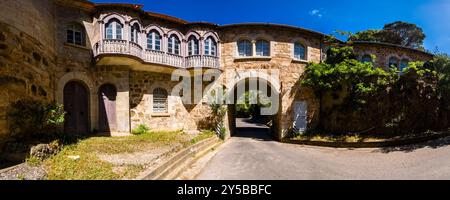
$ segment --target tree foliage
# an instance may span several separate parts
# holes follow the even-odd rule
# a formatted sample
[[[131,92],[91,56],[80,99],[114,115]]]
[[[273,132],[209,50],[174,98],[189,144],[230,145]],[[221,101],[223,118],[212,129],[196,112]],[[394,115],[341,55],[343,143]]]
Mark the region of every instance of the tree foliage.
[[[428,62],[429,67],[436,71],[438,78],[438,82],[437,87],[439,94],[446,109],[450,110],[450,56],[445,54],[439,54],[435,56],[435,57],[429,64]]]
[[[367,30],[358,32],[354,34],[348,33],[348,41],[358,41],[381,42],[395,44],[397,45],[419,49],[423,49],[423,43],[426,37],[422,29],[415,24],[405,22],[397,21],[397,22],[386,24],[382,30]]]

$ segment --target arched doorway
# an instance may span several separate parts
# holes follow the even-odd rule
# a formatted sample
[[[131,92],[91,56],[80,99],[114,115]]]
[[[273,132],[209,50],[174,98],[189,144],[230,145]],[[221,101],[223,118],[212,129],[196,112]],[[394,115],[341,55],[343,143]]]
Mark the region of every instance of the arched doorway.
[[[117,92],[117,90],[115,86],[111,84],[105,84],[100,87],[98,95],[99,101],[99,131],[102,133],[109,133],[117,130],[116,104]]]
[[[278,92],[270,82],[263,78],[257,77],[247,77],[235,83],[228,94],[228,101],[231,101],[228,106],[228,114],[231,136],[248,137],[263,139],[268,139],[267,136],[277,140],[279,139],[279,117],[281,102],[280,95]]]
[[[85,85],[77,81],[70,81],[65,85],[63,94],[64,108],[66,112],[64,128],[65,133],[68,134],[80,135],[84,135],[89,133],[89,94],[88,90]]]

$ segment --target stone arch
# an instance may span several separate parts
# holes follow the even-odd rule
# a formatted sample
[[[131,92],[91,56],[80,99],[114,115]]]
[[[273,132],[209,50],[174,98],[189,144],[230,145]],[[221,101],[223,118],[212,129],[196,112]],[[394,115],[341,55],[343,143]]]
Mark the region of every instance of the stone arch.
[[[186,40],[185,39],[182,33],[177,30],[170,30],[167,34],[168,39],[171,35],[176,35],[180,40],[182,43],[184,43],[182,42]]]
[[[270,84],[271,84],[274,90],[279,93],[281,92],[281,86],[279,78],[280,77],[276,74],[271,75],[268,73],[263,71],[257,70],[259,71],[253,70],[249,70],[241,72],[232,71],[231,73],[227,72],[227,79],[226,88],[230,89],[235,87],[235,85],[250,78],[259,78],[265,80]]]
[[[67,83],[71,82],[72,81],[76,81],[84,84],[88,90],[89,96],[89,115],[90,117],[89,122],[91,131],[95,129],[96,130],[97,128],[98,120],[98,113],[95,104],[96,106],[98,104],[97,99],[97,95],[98,91],[90,77],[88,77],[87,73],[83,72],[70,72],[68,73],[67,73],[58,80],[56,88],[56,100],[59,104],[63,104],[64,102],[64,89]]]
[[[165,33],[163,29],[158,25],[154,24],[152,24],[144,28],[145,32],[146,30],[146,34],[150,33],[151,31],[155,31],[159,33],[162,36],[160,37],[164,37]]]
[[[125,26],[126,24],[126,19],[121,15],[117,13],[112,13],[105,15],[102,19],[102,20],[104,23],[108,23],[110,20],[115,19],[119,20],[120,23]]]
[[[205,39],[209,38],[207,37],[212,37],[215,41],[215,42],[219,44],[220,42],[220,40],[218,36],[215,32],[210,31],[206,33],[203,35],[204,40]]]
[[[199,39],[199,42],[201,37],[199,33],[193,30],[191,30],[186,34],[185,38],[186,36],[186,40],[187,40],[192,36],[194,36],[198,41]]]
[[[138,24],[140,31],[142,32],[144,29],[142,25],[142,22],[138,19],[135,18],[135,19],[130,20],[130,24],[129,22],[130,27],[135,26],[133,25]]]

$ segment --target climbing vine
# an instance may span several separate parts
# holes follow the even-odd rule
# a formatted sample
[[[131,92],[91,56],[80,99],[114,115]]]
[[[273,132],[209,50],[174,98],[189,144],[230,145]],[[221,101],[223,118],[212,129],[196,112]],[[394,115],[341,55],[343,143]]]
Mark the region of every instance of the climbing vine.
[[[364,103],[366,97],[384,88],[398,78],[395,74],[399,73],[394,69],[386,71],[379,67],[374,67],[373,63],[369,62],[364,63],[357,60],[353,52],[353,48],[348,46],[344,47],[334,47],[329,50],[328,57],[325,62],[319,63],[310,63],[306,68],[304,80],[302,82],[303,85],[313,88],[317,96],[322,96],[325,92],[332,91],[342,91],[345,87],[349,91],[350,101],[355,102]]]

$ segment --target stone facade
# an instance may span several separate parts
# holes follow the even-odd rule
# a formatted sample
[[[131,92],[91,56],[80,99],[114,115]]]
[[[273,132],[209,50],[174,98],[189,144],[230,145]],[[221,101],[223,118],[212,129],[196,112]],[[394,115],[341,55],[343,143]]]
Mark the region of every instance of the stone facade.
[[[51,72],[55,69],[56,63],[56,57],[54,49],[54,25],[52,12],[54,5],[49,1],[17,1],[8,0],[0,2],[0,89],[0,148],[9,137],[13,134],[14,130],[9,130],[7,112],[9,104],[23,98],[29,98],[47,101],[54,99],[54,88]]]
[[[403,60],[414,61],[426,61],[431,60],[433,56],[428,53],[424,52],[414,49],[406,48],[395,45],[385,44],[366,42],[355,42],[353,45],[356,54],[358,55],[360,60],[365,55],[374,55],[376,58],[374,65],[378,67],[382,67],[386,69],[389,65],[389,59],[393,57],[398,59],[399,61]]]
[[[202,129],[207,122],[211,113],[204,94],[192,104],[187,104],[182,101],[183,94],[174,92],[179,83],[171,80],[171,73],[178,69],[187,70],[191,77],[195,69],[214,69],[223,75],[216,77],[215,82],[203,82],[200,93],[204,93],[209,84],[223,85],[230,89],[237,85],[230,84],[230,79],[236,79],[237,84],[247,78],[227,77],[228,72],[243,70],[247,71],[264,69],[278,73],[274,80],[267,77],[246,77],[265,79],[270,87],[280,95],[279,112],[272,117],[274,135],[279,138],[286,136],[291,130],[294,122],[296,102],[304,102],[307,106],[307,127],[313,127],[318,123],[320,102],[308,88],[302,87],[300,83],[306,66],[309,62],[321,62],[324,57],[324,34],[295,27],[270,24],[244,24],[221,26],[208,23],[191,23],[166,15],[144,12],[140,6],[125,4],[96,4],[79,0],[2,0],[0,6],[0,141],[5,141],[10,135],[6,110],[10,103],[22,98],[33,98],[64,103],[65,87],[71,82],[75,81],[82,84],[87,91],[88,127],[91,132],[101,131],[103,104],[101,87],[108,83],[116,89],[111,109],[117,124],[108,131],[112,134],[127,134],[135,127],[141,124],[146,124],[152,129],[177,130],[182,129],[188,131]],[[354,43],[357,55],[374,54],[378,57],[377,64],[383,66],[391,56],[396,55],[399,59],[407,58],[411,61],[432,59],[432,55],[420,51],[383,44]],[[262,40],[269,42],[270,55],[263,57],[254,55],[245,57],[238,57],[238,41],[245,39],[252,42],[253,54],[255,49],[255,41]],[[156,88],[161,88],[168,92],[166,113],[154,113],[153,106],[154,92]],[[74,45],[67,41],[69,27],[82,27],[83,44]],[[114,20],[122,26],[121,39],[107,39],[106,25]],[[149,49],[147,34],[154,31],[161,35],[160,50]],[[294,43],[302,44],[305,48],[306,55],[304,60],[294,59]],[[179,40],[179,56],[169,52],[170,36],[176,36]],[[197,42],[199,55],[189,55],[189,43],[193,37]],[[137,26],[136,36],[138,40],[131,42],[132,26]],[[229,126],[233,128],[233,115],[229,113]]]

